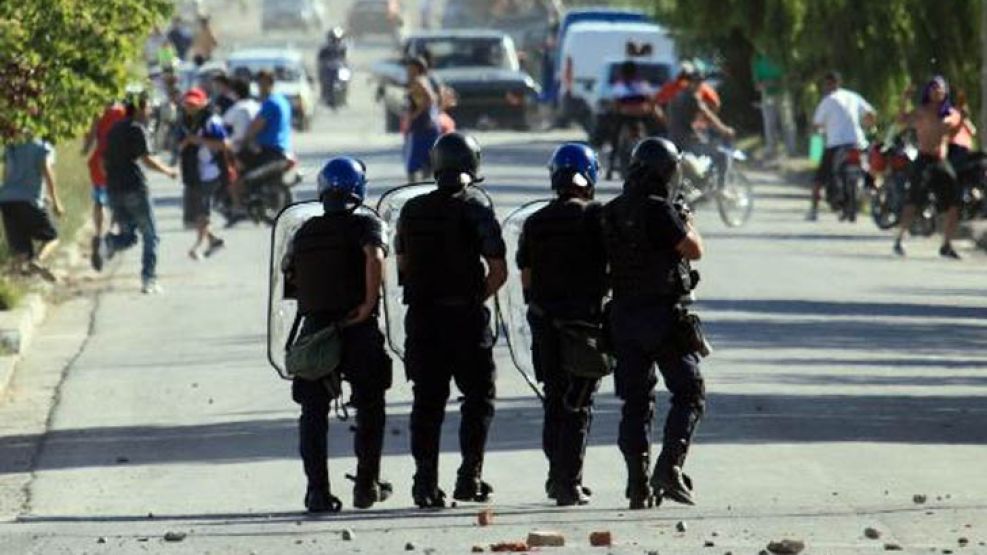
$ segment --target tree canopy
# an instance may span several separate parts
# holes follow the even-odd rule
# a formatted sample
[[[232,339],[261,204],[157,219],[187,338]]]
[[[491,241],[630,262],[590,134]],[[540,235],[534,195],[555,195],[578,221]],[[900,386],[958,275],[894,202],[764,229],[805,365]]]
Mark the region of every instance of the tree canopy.
[[[174,9],[170,0],[0,0],[0,135],[5,143],[20,132],[53,140],[72,138],[79,135],[108,101],[119,96],[125,87],[131,62],[136,59],[149,32]]]
[[[921,83],[934,74],[942,74],[957,88],[967,92],[973,105],[979,105],[980,36],[980,0],[885,0],[864,2],[844,0],[641,0],[637,4],[653,9],[656,17],[678,34],[688,50],[720,56],[730,78],[750,91],[748,102],[754,100],[749,65],[754,53],[762,53],[785,67],[787,85],[805,111],[818,98],[817,83],[825,71],[834,70],[841,72],[847,85],[867,97],[888,117],[895,108],[902,92],[910,82]]]

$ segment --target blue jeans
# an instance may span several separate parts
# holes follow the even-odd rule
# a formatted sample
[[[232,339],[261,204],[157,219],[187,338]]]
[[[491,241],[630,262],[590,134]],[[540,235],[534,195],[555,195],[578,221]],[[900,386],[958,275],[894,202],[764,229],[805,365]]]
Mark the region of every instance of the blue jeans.
[[[118,234],[107,234],[107,240],[112,250],[117,251],[128,249],[137,243],[137,233],[140,233],[143,247],[142,258],[142,278],[148,280],[156,277],[157,249],[159,238],[156,232],[156,225],[149,194],[143,191],[133,191],[129,192],[115,192],[110,195],[110,206],[115,220],[120,230]]]

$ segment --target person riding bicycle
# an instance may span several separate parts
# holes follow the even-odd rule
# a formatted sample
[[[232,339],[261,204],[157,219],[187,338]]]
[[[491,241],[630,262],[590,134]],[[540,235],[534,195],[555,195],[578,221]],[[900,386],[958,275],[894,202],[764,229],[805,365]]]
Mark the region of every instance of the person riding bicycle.
[[[825,135],[826,147],[815,176],[811,207],[806,219],[814,222],[818,216],[818,207],[822,189],[831,181],[835,154],[847,148],[863,147],[866,143],[863,126],[872,127],[876,122],[876,114],[874,109],[860,94],[841,87],[842,81],[839,72],[831,71],[825,75],[823,82],[825,96],[815,110],[813,121],[814,127]]]
[[[727,154],[722,152],[705,137],[701,136],[696,126],[697,120],[702,119],[710,130],[726,140],[732,139],[735,135],[734,129],[724,123],[702,96],[703,74],[693,66],[692,71],[683,77],[687,80],[687,86],[668,105],[667,114],[669,137],[681,151],[701,156],[708,156],[714,162],[717,172],[719,186],[723,185],[727,163]]]

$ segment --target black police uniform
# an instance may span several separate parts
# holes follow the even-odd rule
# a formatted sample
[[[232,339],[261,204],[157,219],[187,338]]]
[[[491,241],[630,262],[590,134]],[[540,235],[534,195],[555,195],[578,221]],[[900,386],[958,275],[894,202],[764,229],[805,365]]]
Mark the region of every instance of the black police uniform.
[[[592,395],[598,387],[600,380],[575,377],[562,368],[559,331],[553,322],[568,320],[600,322],[602,317],[602,301],[607,291],[607,261],[603,243],[600,215],[602,206],[598,203],[571,197],[563,197],[555,200],[528,218],[524,225],[517,255],[519,269],[530,269],[531,282],[525,296],[529,304],[528,319],[533,336],[532,353],[536,377],[545,387],[545,412],[543,432],[543,449],[549,462],[549,494],[556,497],[561,490],[570,492],[581,485],[585,449],[592,418]]]
[[[672,345],[670,334],[676,321],[675,310],[681,297],[681,286],[676,284],[675,275],[682,258],[674,248],[687,236],[686,226],[673,206],[664,198],[626,191],[604,207],[604,236],[609,259],[613,294],[611,321],[617,364],[615,370],[616,393],[624,402],[618,443],[629,469],[629,485],[643,485],[638,482],[647,475],[650,455],[650,435],[655,406],[656,363],[672,396],[672,405],[665,423],[663,447],[655,471],[682,465],[694,432],[705,408],[704,382],[700,372],[698,354],[681,352]]]
[[[381,223],[371,216],[343,212],[312,218],[301,227],[294,237],[286,266],[288,295],[297,299],[299,312],[304,318],[300,336],[304,337],[339,322],[365,300],[365,246],[385,248]],[[343,378],[349,382],[352,390],[352,403],[356,410],[356,430],[354,448],[358,463],[357,483],[376,483],[379,478],[385,421],[385,392],[392,383],[391,361],[384,349],[384,341],[375,313],[368,321],[341,329],[343,346],[340,370]],[[295,378],[292,387],[293,399],[301,405],[302,413],[299,422],[300,450],[310,490],[328,491],[327,448],[328,416],[331,400],[324,383]]]
[[[489,326],[491,315],[483,303],[485,272],[481,258],[504,259],[506,252],[499,225],[477,190],[469,187],[459,191],[440,189],[410,200],[400,212],[394,252],[405,259],[402,277],[404,301],[407,305],[405,365],[408,379],[413,382],[414,399],[411,415],[411,450],[417,466],[416,482],[436,490],[441,429],[452,378],[463,395],[459,435],[462,464],[459,470],[459,480],[480,480],[488,431],[494,414],[495,370],[492,351],[494,341]]]

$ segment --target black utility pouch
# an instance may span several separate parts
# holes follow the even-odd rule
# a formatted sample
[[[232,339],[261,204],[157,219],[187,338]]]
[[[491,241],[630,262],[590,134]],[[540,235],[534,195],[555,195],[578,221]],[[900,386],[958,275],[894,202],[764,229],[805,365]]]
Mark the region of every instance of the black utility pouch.
[[[673,333],[675,345],[681,355],[696,354],[702,357],[708,357],[712,352],[712,348],[707,339],[703,330],[701,320],[698,316],[689,312],[685,308],[676,309],[676,319]]]

